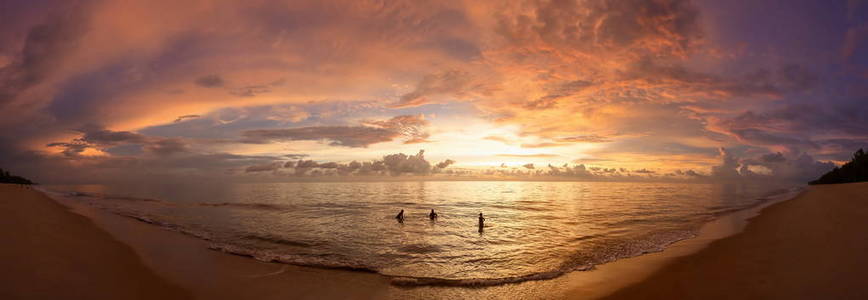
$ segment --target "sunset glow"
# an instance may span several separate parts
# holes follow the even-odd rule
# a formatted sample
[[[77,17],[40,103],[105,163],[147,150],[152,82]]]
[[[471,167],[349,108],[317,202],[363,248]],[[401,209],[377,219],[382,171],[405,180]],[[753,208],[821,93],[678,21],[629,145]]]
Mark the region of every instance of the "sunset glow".
[[[864,23],[858,19],[865,6],[853,0],[815,16],[810,3],[669,1],[285,1],[222,2],[191,1],[179,6],[175,1],[40,1],[6,3],[0,46],[3,146],[1,159],[5,165],[28,161],[17,169],[29,175],[73,166],[87,170],[80,180],[118,179],[136,172],[118,166],[137,166],[148,173],[245,176],[283,178],[311,174],[273,168],[252,168],[269,171],[245,172],[250,166],[277,165],[302,157],[319,163],[369,162],[397,152],[412,155],[423,149],[431,165],[450,159],[455,162],[434,173],[495,178],[505,170],[554,171],[581,166],[590,171],[574,180],[639,177],[648,179],[705,180],[721,177],[777,176],[796,179],[810,178],[840,162],[868,139],[864,107],[866,72]],[[768,9],[781,11],[772,21],[758,12]],[[320,175],[339,175],[331,170],[321,170]]]

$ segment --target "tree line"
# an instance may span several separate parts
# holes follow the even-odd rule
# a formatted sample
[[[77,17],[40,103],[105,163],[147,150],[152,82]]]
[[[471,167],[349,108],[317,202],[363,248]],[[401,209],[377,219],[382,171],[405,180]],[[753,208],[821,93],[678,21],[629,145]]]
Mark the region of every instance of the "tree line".
[[[863,149],[859,149],[854,155],[850,162],[847,163],[840,167],[836,167],[831,171],[821,176],[819,179],[809,182],[809,184],[824,184],[847,183],[868,181],[868,155],[866,155]]]
[[[23,177],[10,174],[9,172],[2,169],[0,169],[0,183],[20,184],[31,185],[35,183],[31,181],[30,180]]]

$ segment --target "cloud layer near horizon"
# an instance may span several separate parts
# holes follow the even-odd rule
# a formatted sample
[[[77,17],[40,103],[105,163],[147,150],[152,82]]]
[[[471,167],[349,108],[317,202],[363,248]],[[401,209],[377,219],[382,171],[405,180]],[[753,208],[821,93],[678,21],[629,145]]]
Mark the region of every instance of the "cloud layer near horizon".
[[[719,178],[773,176],[801,179],[846,158],[856,149],[868,145],[868,23],[868,4],[863,2],[783,1],[726,2],[703,0],[397,1],[172,1],[9,1],[0,14],[5,26],[0,31],[0,165],[37,178],[62,169],[89,169],[80,174],[100,173],[99,168],[139,172],[132,162],[152,161],[163,172],[186,174],[249,170],[258,174],[278,163],[286,153],[308,154],[312,160],[342,164],[426,148],[449,167],[498,166],[505,161],[521,169],[561,174],[581,174],[579,164],[591,175],[626,173],[659,176]]]

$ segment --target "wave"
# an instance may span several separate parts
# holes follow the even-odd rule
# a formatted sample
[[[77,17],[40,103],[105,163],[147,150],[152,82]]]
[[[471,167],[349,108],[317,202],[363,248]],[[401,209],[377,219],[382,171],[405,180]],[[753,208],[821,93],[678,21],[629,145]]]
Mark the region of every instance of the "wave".
[[[531,281],[547,280],[556,278],[570,272],[581,271],[586,271],[594,269],[594,265],[585,265],[585,266],[569,269],[534,273],[523,275],[498,278],[480,278],[458,279],[437,278],[435,277],[389,276],[391,285],[408,287],[429,286],[475,287],[481,287],[494,286]]]
[[[104,194],[100,193],[82,192],[74,191],[72,192],[60,193],[63,195],[69,197],[76,197],[95,198],[107,200],[124,200],[129,201],[148,202],[159,203],[163,204],[174,205],[174,203],[164,201],[156,199],[150,198],[145,198],[125,196]]]
[[[251,258],[261,261],[309,267],[344,270],[379,274],[388,278],[392,285],[403,287],[438,286],[463,287],[481,287],[494,286],[531,281],[547,280],[556,278],[570,272],[594,270],[595,266],[622,259],[660,251],[679,241],[695,237],[695,232],[670,233],[664,236],[649,237],[645,240],[621,249],[599,249],[594,257],[578,255],[571,257],[556,269],[520,275],[495,278],[452,278],[424,277],[384,274],[376,267],[334,255],[297,255],[279,254],[242,245],[238,242],[226,243],[215,241],[208,232],[195,230],[181,225],[164,221],[149,215],[111,210],[116,214],[211,242],[208,249]],[[770,193],[747,205],[712,207],[705,214],[713,218],[773,201],[792,198],[804,188],[794,188]],[[242,239],[265,242],[303,248],[314,248],[324,245],[320,242],[293,240],[273,235],[248,234],[240,237]],[[235,207],[249,209],[276,210],[286,209],[286,206],[264,203],[224,203],[196,203],[192,205],[211,207]],[[423,254],[444,251],[439,246],[425,244],[409,244],[397,250],[401,252]],[[65,195],[75,197],[90,197],[164,203],[160,200],[129,197],[109,197],[94,193],[73,192]],[[606,237],[600,233],[575,237],[569,242],[578,242]]]
[[[408,244],[397,249],[401,252],[419,254],[424,254],[440,252],[442,251],[442,248],[436,245],[426,244]]]
[[[266,203],[244,203],[230,202],[210,203],[206,203],[196,203],[195,205],[199,206],[214,207],[231,207],[252,209],[269,210],[282,210],[286,208],[284,206]]]
[[[309,248],[310,247],[315,247],[323,244],[322,243],[314,242],[300,241],[288,240],[277,236],[271,235],[255,235],[252,234],[243,236],[244,239],[262,241],[278,244],[292,246]]]
[[[103,200],[119,200],[157,203],[165,205],[171,205],[175,206],[184,204],[165,201],[157,199],[105,194],[101,193],[83,192],[74,191],[72,192],[60,193],[61,195],[69,197],[95,198]],[[287,209],[288,207],[280,205],[265,203],[254,203],[224,202],[211,203],[204,202],[190,204],[195,206],[216,207],[230,207],[267,210],[280,210]]]
[[[126,217],[148,224],[157,226],[164,229],[184,234],[204,240],[208,241],[212,241],[212,238],[210,234],[204,231],[193,230],[177,224],[163,221],[144,215],[112,210],[112,212],[120,216]]]
[[[757,198],[752,202],[748,204],[733,207],[719,206],[710,208],[711,212],[710,215],[715,218],[739,211],[756,207],[773,202],[775,202],[793,198],[804,191],[804,187],[799,186],[786,189],[778,189],[764,194],[764,196]]]
[[[329,261],[322,259],[316,259],[312,257],[306,257],[286,255],[279,255],[264,251],[256,250],[241,246],[222,243],[213,243],[209,245],[208,249],[234,255],[252,258],[260,261],[319,268],[328,269],[333,269],[371,273],[380,273],[376,268],[359,264],[344,263]]]
[[[294,255],[278,255],[265,251],[256,250],[246,247],[221,243],[213,243],[207,248],[229,254],[251,258],[260,261],[326,269],[331,269],[370,273],[375,273],[389,278],[392,285],[404,287],[439,286],[470,287],[480,287],[493,286],[530,281],[547,280],[556,278],[570,272],[581,271],[588,271],[594,269],[594,265],[590,264],[558,270],[533,273],[524,275],[495,278],[474,278],[458,279],[431,277],[420,277],[383,274],[378,268],[364,265],[338,262]]]

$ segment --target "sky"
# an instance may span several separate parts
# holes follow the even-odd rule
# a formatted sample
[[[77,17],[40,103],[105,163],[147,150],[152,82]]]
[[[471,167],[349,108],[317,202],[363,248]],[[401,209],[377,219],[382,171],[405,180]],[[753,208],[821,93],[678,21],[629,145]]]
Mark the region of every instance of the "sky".
[[[855,150],[868,145],[868,1],[794,0],[708,0],[396,1],[352,0],[230,1],[0,0],[0,167],[48,183],[90,183],[147,178],[217,177],[250,180],[279,180],[381,176],[431,176],[465,178],[556,178],[572,180],[696,180],[812,179],[847,160]]]

